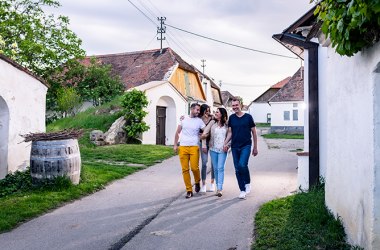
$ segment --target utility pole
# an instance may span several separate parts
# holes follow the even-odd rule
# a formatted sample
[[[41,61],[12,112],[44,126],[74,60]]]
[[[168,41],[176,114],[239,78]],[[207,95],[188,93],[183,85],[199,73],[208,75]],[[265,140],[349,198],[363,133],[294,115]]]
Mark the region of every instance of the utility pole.
[[[206,67],[205,62],[206,60],[205,59],[201,59],[202,65],[201,66],[203,69],[203,75],[204,73],[204,68]]]
[[[163,34],[166,33],[166,27],[164,26],[164,22],[166,19],[166,17],[157,17],[157,20],[160,21],[160,27],[157,27],[157,34],[160,34],[160,37],[157,37],[157,40],[160,40],[160,53],[162,53],[162,41],[167,39],[164,36],[163,38]]]

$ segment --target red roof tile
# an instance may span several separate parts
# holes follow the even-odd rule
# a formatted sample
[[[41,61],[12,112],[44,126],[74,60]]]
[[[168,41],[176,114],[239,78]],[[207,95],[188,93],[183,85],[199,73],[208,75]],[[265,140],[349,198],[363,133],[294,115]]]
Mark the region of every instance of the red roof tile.
[[[91,57],[96,57],[97,61],[103,64],[110,64],[112,68],[112,74],[119,75],[124,83],[125,89],[127,89],[141,85],[151,81],[158,81],[167,80],[171,72],[176,65],[185,70],[192,72],[196,72],[195,68],[191,65],[185,62],[179,55],[169,48],[164,48],[160,54],[160,49],[141,51],[126,53],[102,55],[98,55],[90,57],[87,57],[81,62],[86,65],[89,64]]]
[[[273,97],[269,99],[269,102],[276,102],[297,101],[303,101],[304,99],[304,69],[302,66],[291,78],[288,83],[283,86]]]
[[[283,87],[286,83],[288,83],[291,78],[290,76],[288,77],[287,77],[284,79],[271,86],[270,88],[275,88],[279,89]]]

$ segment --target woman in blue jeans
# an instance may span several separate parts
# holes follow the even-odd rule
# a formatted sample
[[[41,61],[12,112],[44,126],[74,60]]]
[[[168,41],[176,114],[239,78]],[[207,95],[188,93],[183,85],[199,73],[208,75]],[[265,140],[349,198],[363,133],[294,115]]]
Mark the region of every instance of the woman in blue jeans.
[[[224,151],[224,141],[225,141],[228,129],[227,122],[228,115],[226,110],[223,108],[218,108],[214,115],[214,119],[206,127],[202,135],[202,148],[203,152],[207,152],[207,147],[205,138],[210,134],[209,149],[212,163],[214,170],[214,174],[216,182],[217,190],[216,195],[221,198],[222,194],[224,179],[224,172],[225,164],[227,157],[227,152]]]
[[[200,146],[199,144],[200,152],[200,156],[202,165],[201,170],[201,177],[202,183],[200,192],[205,194],[207,190],[206,186],[207,168],[208,159],[209,141],[210,140],[206,139],[206,150],[202,150],[202,142],[200,139]],[[207,126],[213,119],[213,118],[210,111],[210,107],[206,104],[202,104],[200,107],[200,111],[199,116],[206,125]],[[214,174],[214,170],[212,162],[211,163],[211,178],[209,191],[215,192],[215,188],[214,181],[215,177]],[[204,131],[200,131],[201,133]]]

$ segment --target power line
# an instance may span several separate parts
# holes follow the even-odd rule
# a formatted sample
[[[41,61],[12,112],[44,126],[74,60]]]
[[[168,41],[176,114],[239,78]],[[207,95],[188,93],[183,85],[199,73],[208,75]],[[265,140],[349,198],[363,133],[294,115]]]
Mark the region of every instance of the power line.
[[[156,19],[157,15],[155,15],[155,13],[148,8],[141,0],[138,0],[138,1],[143,8],[154,18],[152,19]]]
[[[260,50],[258,50],[242,46],[226,42],[220,40],[205,36],[189,31],[173,26],[169,24],[165,23],[165,25],[170,27],[187,33],[204,38],[210,40],[221,43],[236,47],[244,49],[249,50],[260,53],[276,56],[288,58],[294,59],[298,59],[299,58],[284,55],[268,52]]]
[[[141,13],[149,20],[156,26],[157,26],[156,22],[155,22],[149,17],[139,8],[131,1],[129,0],[127,1],[129,2]]]

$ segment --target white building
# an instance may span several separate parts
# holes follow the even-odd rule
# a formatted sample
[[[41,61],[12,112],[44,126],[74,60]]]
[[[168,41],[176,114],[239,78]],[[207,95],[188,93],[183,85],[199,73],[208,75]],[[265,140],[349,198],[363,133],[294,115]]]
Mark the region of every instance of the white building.
[[[271,123],[271,105],[269,105],[269,101],[271,97],[272,97],[288,82],[291,77],[288,77],[273,85],[267,90],[248,105],[248,111],[252,116],[255,122],[258,123]]]
[[[304,105],[303,76],[303,67],[301,67],[289,80],[275,95],[270,98],[268,102],[271,107],[271,133],[293,133],[302,134],[304,131],[304,111],[305,103]]]
[[[0,179],[5,177],[7,173],[25,169],[29,165],[31,144],[23,142],[23,138],[19,135],[35,132],[45,132],[45,106],[47,86],[43,81],[34,76],[27,70],[8,58],[0,54],[0,146]]]
[[[148,113],[144,120],[151,128],[142,134],[142,144],[151,144],[172,145],[174,142],[174,135],[181,115],[185,115],[189,113],[189,108],[192,102],[207,103],[213,108],[221,106],[221,96],[219,87],[208,77],[191,65],[186,62],[170,48],[166,48],[161,51],[160,49],[108,55],[99,55],[95,56],[96,60],[101,63],[111,65],[113,73],[120,76],[124,84],[126,90],[134,88],[145,91],[149,101],[147,109]],[[85,64],[89,63],[91,57],[87,57],[83,62]]]
[[[357,53],[353,57],[342,56],[336,53],[329,43],[320,32],[313,13],[314,8],[281,33],[273,37],[305,60],[305,94],[305,98],[308,102],[309,109],[306,116],[305,133],[305,153],[300,157],[309,159],[298,161],[304,164],[297,167],[308,171],[302,171],[306,176],[305,186],[309,186],[309,181],[314,183],[318,175],[325,178],[325,200],[327,206],[335,216],[341,218],[349,243],[368,249],[380,249],[380,42]]]

